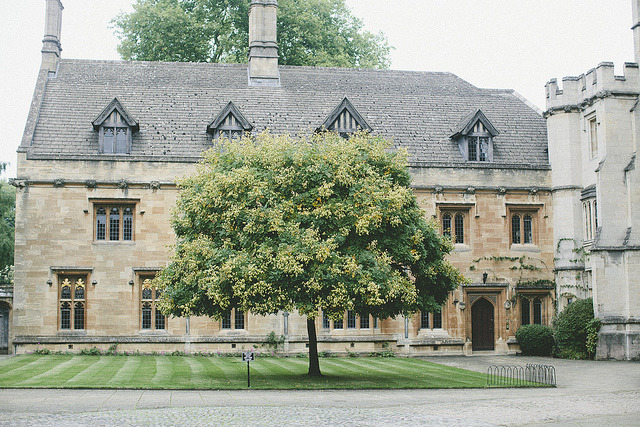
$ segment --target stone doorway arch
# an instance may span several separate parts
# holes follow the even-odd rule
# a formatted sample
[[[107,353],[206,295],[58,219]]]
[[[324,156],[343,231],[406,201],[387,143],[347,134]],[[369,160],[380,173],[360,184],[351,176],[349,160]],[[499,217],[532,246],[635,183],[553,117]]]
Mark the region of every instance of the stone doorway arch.
[[[483,297],[475,301],[471,307],[472,327],[472,350],[476,351],[483,350],[495,350],[495,339],[494,335],[495,327],[495,310],[494,306],[490,301]]]

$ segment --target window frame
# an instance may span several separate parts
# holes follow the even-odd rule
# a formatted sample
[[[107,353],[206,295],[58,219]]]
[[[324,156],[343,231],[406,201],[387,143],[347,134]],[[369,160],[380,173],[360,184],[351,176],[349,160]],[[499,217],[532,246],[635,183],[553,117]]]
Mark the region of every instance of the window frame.
[[[132,137],[133,129],[124,119],[122,115],[117,109],[113,109],[99,127],[99,153],[109,155],[127,155],[131,153]],[[113,130],[113,139],[109,147],[107,145],[106,130]],[[118,131],[125,131],[125,137],[119,146],[118,142]]]
[[[583,224],[584,242],[590,243],[594,240],[596,235],[598,226],[597,207],[597,198],[594,196],[590,197],[584,198],[582,200],[583,220]]]
[[[444,324],[443,307],[441,307],[440,311],[429,311],[429,312],[421,310],[420,313],[420,330],[437,330],[444,329]]]
[[[238,330],[247,331],[247,313],[239,311],[235,308],[231,308],[229,312],[222,317],[220,321],[220,331],[234,331]]]
[[[136,212],[137,200],[92,200],[93,208],[93,243],[107,243],[111,244],[118,243],[122,243],[129,244],[135,242],[136,235],[135,231],[136,221]],[[112,239],[112,210],[118,209],[118,232],[117,239]],[[129,215],[125,214],[126,209],[131,210]],[[130,225],[126,227],[126,220],[130,220]],[[100,217],[104,214],[103,220],[103,224]],[[99,212],[104,209],[104,213]],[[127,234],[129,238],[126,240]]]
[[[450,237],[454,245],[470,245],[470,206],[439,206],[439,223],[441,235]],[[446,232],[445,227],[445,220],[448,216],[450,220],[449,229],[449,233]],[[459,235],[459,229],[458,219],[462,220],[462,236]]]
[[[141,331],[145,331],[149,332],[156,331],[167,331],[168,323],[168,316],[161,313],[157,307],[157,302],[161,295],[159,290],[155,287],[151,287],[151,282],[155,276],[155,274],[146,274],[138,276],[139,290],[139,313],[138,318],[140,322],[139,326]],[[150,309],[149,328],[144,328],[145,306],[147,303]],[[145,298],[144,291],[148,288],[151,292],[150,298]],[[159,319],[158,314],[161,315],[163,327],[159,327]]]
[[[538,246],[539,238],[539,207],[528,207],[518,206],[516,207],[510,207],[508,214],[508,224],[509,242],[510,246],[522,247],[527,246]],[[525,233],[527,226],[527,217],[530,221],[529,240]],[[518,217],[518,227],[515,226],[515,218]],[[516,229],[519,234],[516,240]]]
[[[532,294],[520,295],[520,326],[533,324],[546,325],[545,320],[545,308],[544,299],[545,295]]]
[[[87,330],[87,285],[89,278],[87,273],[61,273],[57,275],[58,287],[58,330],[67,332],[75,331],[79,331],[83,332]],[[63,314],[62,310],[64,305],[68,306],[69,313],[68,318],[68,327],[63,327]],[[68,298],[63,298],[62,291],[65,286],[70,286]],[[77,316],[78,310],[78,304],[82,304],[82,316],[80,320]],[[84,290],[82,297],[77,296],[77,290],[79,286]],[[78,323],[81,319],[82,327],[78,327]]]
[[[599,148],[598,145],[598,129],[600,125],[597,120],[597,115],[593,114],[585,118],[586,120],[587,135],[588,141],[587,140],[588,146],[589,159],[594,159],[598,157]]]

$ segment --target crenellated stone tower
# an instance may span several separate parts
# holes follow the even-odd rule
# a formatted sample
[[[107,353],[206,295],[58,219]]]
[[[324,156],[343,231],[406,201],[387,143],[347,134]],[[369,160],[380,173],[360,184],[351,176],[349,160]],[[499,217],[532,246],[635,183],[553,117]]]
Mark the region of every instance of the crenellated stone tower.
[[[556,246],[556,280],[560,310],[576,298],[593,296],[595,313],[603,322],[599,337],[597,359],[632,359],[640,357],[640,171],[635,165],[640,118],[639,113],[640,77],[638,63],[625,63],[623,76],[614,75],[613,63],[603,62],[583,75],[562,78],[562,89],[554,78],[546,84],[547,108],[546,112],[550,161],[552,170],[554,239]],[[640,25],[638,17],[640,0],[633,0],[634,30],[636,61],[640,54]]]

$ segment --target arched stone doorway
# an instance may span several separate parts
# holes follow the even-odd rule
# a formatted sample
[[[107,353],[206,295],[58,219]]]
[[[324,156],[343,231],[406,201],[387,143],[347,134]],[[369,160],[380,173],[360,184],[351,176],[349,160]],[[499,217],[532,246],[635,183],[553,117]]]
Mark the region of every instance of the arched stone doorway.
[[[493,304],[485,298],[480,298],[474,302],[471,308],[472,326],[472,348],[474,351],[481,350],[495,350],[494,325],[494,314],[495,310]]]
[[[9,319],[10,307],[6,303],[0,302],[0,354],[8,354],[9,346],[8,348],[9,340]]]

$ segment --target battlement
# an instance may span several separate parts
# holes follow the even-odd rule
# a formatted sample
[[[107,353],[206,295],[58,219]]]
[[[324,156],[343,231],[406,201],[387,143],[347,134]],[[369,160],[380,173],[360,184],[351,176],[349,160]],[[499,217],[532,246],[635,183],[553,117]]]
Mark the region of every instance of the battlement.
[[[562,78],[562,88],[559,87],[557,79],[552,79],[545,85],[547,102],[547,109],[568,108],[579,106],[595,98],[616,94],[640,94],[640,71],[638,63],[624,63],[624,73],[621,77],[614,75],[614,64],[610,62],[602,62],[598,66],[579,76],[570,76]]]

